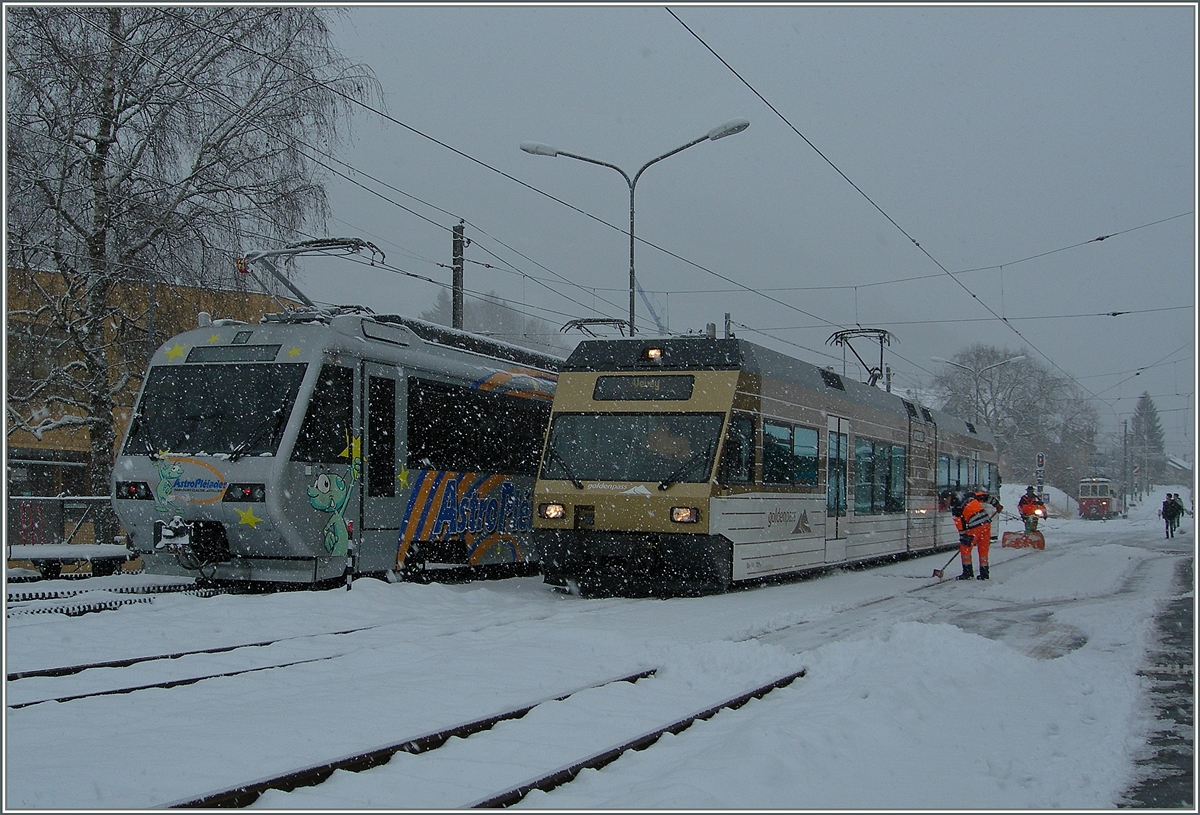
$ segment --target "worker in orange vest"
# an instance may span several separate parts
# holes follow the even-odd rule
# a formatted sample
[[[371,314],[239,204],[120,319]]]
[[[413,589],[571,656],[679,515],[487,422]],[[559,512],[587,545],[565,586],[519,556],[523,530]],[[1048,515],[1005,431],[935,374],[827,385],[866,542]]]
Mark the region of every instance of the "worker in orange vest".
[[[954,516],[955,527],[960,531],[960,543],[959,550],[963,571],[958,580],[967,580],[974,579],[971,552],[973,544],[979,551],[979,579],[986,580],[990,578],[988,558],[990,543],[992,518],[1001,511],[1002,507],[997,499],[981,489],[968,491],[959,511]]]

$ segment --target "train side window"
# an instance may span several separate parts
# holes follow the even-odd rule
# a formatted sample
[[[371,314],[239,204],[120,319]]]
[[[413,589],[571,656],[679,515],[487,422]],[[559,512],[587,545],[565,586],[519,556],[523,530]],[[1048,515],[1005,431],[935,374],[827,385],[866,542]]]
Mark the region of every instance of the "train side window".
[[[956,465],[955,486],[961,488],[967,488],[971,486],[969,469],[968,466],[969,462],[967,458],[956,458]]]
[[[948,455],[938,455],[938,462],[937,483],[940,491],[944,491],[952,486],[950,464],[951,460]]]
[[[369,497],[394,497],[396,493],[396,438],[395,434],[396,412],[396,381],[390,378],[370,376],[368,380],[368,419],[367,460],[368,466],[367,493]]]
[[[854,445],[855,465],[854,511],[858,515],[865,515],[874,514],[872,509],[874,489],[875,461],[875,445],[872,441],[856,436]]]
[[[818,430],[797,425],[793,430],[793,449],[794,463],[793,482],[798,485],[816,486],[818,482]]]
[[[847,513],[846,488],[847,472],[847,459],[849,451],[848,434],[830,430],[828,434],[827,463],[827,516],[838,517],[845,517]]]
[[[730,421],[723,450],[719,482],[725,484],[743,484],[752,483],[754,472],[754,424],[752,416],[734,415]]]
[[[904,511],[905,497],[905,472],[906,452],[904,447],[855,437],[855,514],[860,515],[874,515]]]
[[[793,476],[792,457],[793,457],[792,426],[777,422],[763,421],[763,484],[791,484]]]
[[[906,450],[903,446],[895,445],[891,447],[891,472],[886,495],[884,511],[888,513],[896,513],[905,511],[906,499]]]
[[[304,420],[292,454],[292,460],[315,463],[351,463],[347,457],[341,454],[347,449],[349,435],[352,431],[353,368],[327,364],[322,366],[317,382],[310,397]]]
[[[535,474],[550,410],[549,401],[494,393],[477,389],[414,378],[408,379],[408,467],[412,469]]]

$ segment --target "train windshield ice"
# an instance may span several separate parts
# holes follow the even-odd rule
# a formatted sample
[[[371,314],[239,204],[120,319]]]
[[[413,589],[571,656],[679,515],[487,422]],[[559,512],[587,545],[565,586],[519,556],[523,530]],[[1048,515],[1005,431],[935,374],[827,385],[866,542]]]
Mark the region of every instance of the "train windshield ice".
[[[682,482],[703,482],[709,479],[724,417],[720,414],[697,413],[679,414],[648,413],[576,414],[563,413],[555,415],[551,428],[541,475],[543,479],[594,481],[629,481],[656,482],[667,485]]]
[[[307,366],[304,362],[277,364],[243,364],[162,366],[151,369],[124,448],[125,455],[156,455],[163,451],[179,454],[224,454],[232,457],[276,454]]]

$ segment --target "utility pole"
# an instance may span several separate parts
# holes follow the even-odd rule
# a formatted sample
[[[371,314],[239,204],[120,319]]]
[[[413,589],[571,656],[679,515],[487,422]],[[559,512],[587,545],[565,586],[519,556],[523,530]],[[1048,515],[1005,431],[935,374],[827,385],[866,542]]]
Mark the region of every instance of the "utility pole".
[[[732,339],[731,322],[731,313],[727,312],[724,315],[724,339]]]
[[[1123,513],[1127,513],[1128,509],[1129,487],[1128,472],[1128,420],[1122,420],[1122,509]]]
[[[453,260],[452,307],[452,327],[461,331],[464,327],[464,307],[463,303],[464,281],[464,247],[470,244],[470,240],[464,238],[464,221],[460,219],[460,223],[453,228],[453,247],[452,256]]]

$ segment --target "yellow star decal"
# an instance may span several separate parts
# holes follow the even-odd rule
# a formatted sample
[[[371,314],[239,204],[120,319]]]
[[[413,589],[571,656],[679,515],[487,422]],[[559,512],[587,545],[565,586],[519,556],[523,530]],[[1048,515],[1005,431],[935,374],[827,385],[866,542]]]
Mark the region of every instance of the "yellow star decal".
[[[346,433],[348,441],[347,448],[340,453],[338,457],[346,457],[355,460],[361,459],[361,437],[350,438],[348,429]]]
[[[292,347],[288,352],[288,357],[296,357],[301,353],[299,347]]]
[[[182,357],[183,353],[186,348],[186,346],[176,343],[166,352],[168,361],[172,361],[178,357]]]
[[[235,512],[240,516],[239,525],[245,524],[251,526],[252,529],[256,529],[258,523],[264,520],[255,516],[253,512],[253,506],[244,511],[235,508]]]
[[[401,487],[407,488],[409,485],[409,472],[406,468],[402,466],[397,476],[397,480],[399,481]]]
[[[214,334],[210,336],[209,340],[209,344],[218,342],[220,338],[218,334]]]

